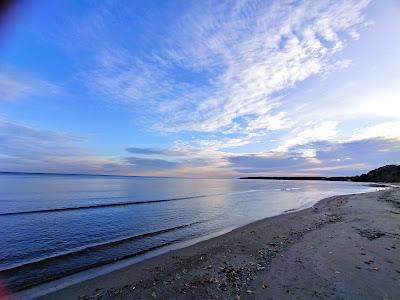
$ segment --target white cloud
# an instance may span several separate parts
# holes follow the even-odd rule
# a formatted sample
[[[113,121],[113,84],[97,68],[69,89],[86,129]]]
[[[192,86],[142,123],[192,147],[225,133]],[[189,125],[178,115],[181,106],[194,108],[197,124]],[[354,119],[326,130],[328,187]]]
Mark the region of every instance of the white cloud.
[[[294,147],[320,141],[344,140],[350,131],[342,132],[342,123],[356,116],[374,115],[395,117],[397,110],[397,95],[395,86],[381,98],[384,105],[379,105],[378,97],[382,96],[382,89],[377,88],[377,93],[362,92],[362,86],[358,85],[335,89],[329,88],[324,95],[320,92],[303,99],[294,89],[308,79],[312,80],[320,76],[319,83],[333,72],[353,66],[351,57],[340,56],[340,52],[347,48],[351,40],[360,38],[359,30],[368,24],[364,14],[370,1],[330,1],[312,2],[302,1],[292,2],[239,1],[232,3],[194,3],[171,23],[165,22],[163,34],[146,31],[146,40],[157,40],[158,45],[145,53],[131,54],[128,43],[114,40],[98,51],[97,59],[87,79],[92,89],[134,106],[136,112],[140,110],[154,129],[179,135],[179,131],[192,132],[196,139],[184,138],[179,147],[185,151],[197,152],[196,157],[225,158],[229,148],[246,146],[265,137],[264,141],[269,142],[269,133],[276,142],[266,145],[266,149],[285,153]],[[318,149],[304,148],[301,156],[318,164],[315,154]],[[108,19],[103,19],[101,28],[107,25]],[[279,131],[279,136],[274,136],[270,132]]]
[[[337,133],[337,128],[338,122],[334,121],[323,121],[325,122],[310,124],[306,124],[306,126],[302,126],[294,130],[287,136],[282,139],[282,144],[275,150],[280,152],[285,151],[297,145],[302,145],[307,144],[313,142],[322,141],[326,141],[330,140],[335,137]]]
[[[7,76],[6,74],[0,73],[0,100],[3,100],[14,101],[22,97],[31,91],[31,87],[25,83],[19,81],[14,78]]]
[[[271,109],[272,101],[271,97],[274,93],[283,91],[315,74],[322,74],[341,64],[331,59],[333,54],[343,48],[345,41],[343,34],[354,35],[357,26],[363,22],[363,11],[369,1],[357,2],[342,1],[344,2],[322,2],[318,4],[302,2],[298,5],[274,2],[272,6],[264,6],[259,3],[253,6],[239,5],[225,13],[223,18],[208,17],[203,20],[195,20],[194,30],[201,28],[190,41],[192,50],[188,53],[185,63],[189,60],[197,67],[202,64],[207,67],[219,66],[219,73],[215,81],[216,93],[200,101],[195,112],[190,114],[190,120],[182,120],[181,129],[211,132],[221,130],[233,124],[236,117],[248,116],[259,125],[243,129],[252,130],[257,128],[271,130],[288,127],[291,123],[281,120],[277,126],[276,118],[283,116],[284,110],[277,114],[265,114],[264,109]]]
[[[62,88],[48,81],[38,79],[28,78],[25,76],[18,76],[0,72],[0,100],[7,101],[16,101],[26,97],[30,95],[53,95],[62,93]]]
[[[360,130],[356,132],[351,136],[350,140],[361,140],[375,138],[398,139],[400,140],[400,121],[395,121],[393,122],[386,122],[370,126],[362,130]]]
[[[155,124],[156,129],[168,131],[194,131],[210,133],[219,132],[229,134],[237,132],[248,134],[289,128],[296,124],[287,117],[285,106],[280,105],[281,101],[275,94],[284,92],[313,75],[323,74],[348,65],[349,61],[335,59],[334,55],[345,47],[348,38],[356,38],[358,27],[364,24],[364,10],[370,1],[326,1],[315,3],[305,1],[291,2],[238,1],[234,3],[195,4],[171,24],[165,24],[167,36],[157,36],[161,41],[159,47],[144,55],[133,57],[118,43],[99,52],[99,63],[89,75],[91,87],[115,98],[144,105],[153,120],[162,118],[162,123]],[[194,78],[189,82],[175,77],[176,72],[186,72]],[[244,123],[236,122],[238,118],[246,119]],[[107,18],[101,22],[103,28]],[[145,32],[151,39],[151,32]]]

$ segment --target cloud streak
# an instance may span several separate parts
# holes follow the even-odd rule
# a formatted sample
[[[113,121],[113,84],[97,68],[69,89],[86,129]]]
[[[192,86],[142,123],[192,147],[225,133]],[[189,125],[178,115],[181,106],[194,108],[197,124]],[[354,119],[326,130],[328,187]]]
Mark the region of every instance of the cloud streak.
[[[163,149],[142,148],[132,147],[128,147],[130,148],[126,148],[126,151],[130,153],[143,155],[147,155],[154,156],[152,155],[171,156],[186,156],[188,152]]]
[[[381,166],[383,161],[387,164],[397,164],[400,159],[400,139],[390,139],[370,138],[361,140],[340,143],[334,142],[316,142],[290,148],[287,152],[271,152],[256,154],[252,154],[231,156],[227,158],[231,167],[241,173],[272,175],[316,175],[320,174],[331,175],[354,175]],[[310,151],[303,151],[306,149]]]
[[[0,72],[0,101],[9,101],[13,102],[33,95],[42,95],[46,96],[51,95],[58,95],[63,94],[63,89],[59,86],[55,84],[45,80],[36,79],[18,76],[14,74],[4,73],[6,72]]]
[[[337,56],[350,41],[360,39],[359,30],[367,25],[365,11],[371,1],[325,1],[314,3],[303,1],[271,1],[236,1],[232,3],[191,3],[185,11],[173,20],[167,17],[162,20],[166,27],[161,31],[144,30],[145,35],[136,35],[135,39],[142,40],[149,48],[148,52],[132,55],[132,46],[108,34],[115,28],[110,19],[100,12],[95,16],[92,28],[96,43],[101,48],[94,51],[96,59],[86,78],[88,85],[94,92],[103,94],[133,107],[136,114],[141,114],[139,120],[151,123],[154,130],[165,132],[200,132],[210,136],[205,140],[211,140],[214,133],[221,133],[243,141],[242,146],[247,141],[275,131],[286,131],[305,124],[292,115],[294,103],[286,103],[285,96],[299,84],[318,75],[323,76],[349,66],[351,60]],[[100,42],[97,36],[108,37],[113,43]],[[321,125],[334,124],[337,120],[330,120]],[[145,18],[144,27],[152,27]]]

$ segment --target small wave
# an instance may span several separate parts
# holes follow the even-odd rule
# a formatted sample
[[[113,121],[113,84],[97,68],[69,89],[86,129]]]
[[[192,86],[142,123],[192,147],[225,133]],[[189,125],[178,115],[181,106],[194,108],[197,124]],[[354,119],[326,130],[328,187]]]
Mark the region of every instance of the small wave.
[[[15,265],[1,269],[0,268],[0,272],[14,270],[19,268],[42,263],[52,260],[57,259],[64,258],[71,255],[79,255],[79,254],[87,251],[91,251],[106,247],[110,247],[127,242],[132,241],[143,238],[155,236],[160,234],[169,232],[181,229],[206,222],[207,220],[203,221],[199,221],[191,223],[163,229],[155,231],[144,233],[137,235],[133,235],[125,237],[104,242],[96,243],[80,247],[67,251],[55,254],[56,255],[49,256],[42,258],[21,263],[22,264]]]
[[[91,209],[109,207],[125,206],[132,205],[139,205],[155,203],[175,201],[192,199],[223,195],[224,194],[215,194],[213,195],[203,195],[187,197],[176,198],[144,201],[139,201],[121,202],[113,203],[97,204],[89,205],[74,207],[68,207],[56,208],[37,210],[10,212],[0,213],[0,216],[19,215],[30,214],[43,213],[54,212],[69,211],[76,210]]]
[[[113,207],[133,205],[140,205],[156,203],[165,202],[177,201],[211,197],[216,196],[228,195],[223,193],[219,193],[217,194],[203,195],[184,197],[166,199],[143,201],[138,201],[122,202],[112,203],[96,204],[88,205],[73,207],[66,207],[45,209],[37,210],[33,210],[12,212],[8,212],[0,213],[0,216],[21,215],[42,213],[57,212],[70,211],[77,210],[92,209],[109,207]],[[261,190],[248,190],[244,191],[240,191],[227,194],[236,194],[256,192],[263,191]]]
[[[301,188],[297,188],[295,187],[293,188],[275,188],[272,190],[277,191],[288,191],[297,190],[301,190]]]
[[[91,264],[78,267],[71,269],[64,269],[61,271],[49,273],[47,269],[43,272],[38,274],[37,269],[32,269],[30,265],[25,265],[12,269],[7,270],[3,273],[8,281],[7,286],[10,291],[15,292],[31,287],[61,278],[83,271],[115,262],[121,260],[126,259],[144,254],[148,252],[154,251],[164,247],[172,245],[183,241],[184,239],[178,238],[141,250],[137,252],[118,257],[100,261]],[[25,277],[21,278],[19,274],[24,274]],[[32,267],[36,267],[34,264]]]

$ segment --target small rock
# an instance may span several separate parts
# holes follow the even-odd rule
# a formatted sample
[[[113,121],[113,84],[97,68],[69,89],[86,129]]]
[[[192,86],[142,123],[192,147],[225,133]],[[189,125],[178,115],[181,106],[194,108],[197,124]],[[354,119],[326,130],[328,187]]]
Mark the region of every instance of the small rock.
[[[218,279],[213,277],[211,277],[207,280],[206,281],[206,282],[211,283],[218,283]]]
[[[154,298],[158,297],[157,296],[155,292],[154,292],[150,295]]]
[[[267,284],[265,283],[263,283],[262,286],[263,289],[267,288]]]
[[[245,291],[247,292],[245,293],[254,293],[254,291],[249,289]]]

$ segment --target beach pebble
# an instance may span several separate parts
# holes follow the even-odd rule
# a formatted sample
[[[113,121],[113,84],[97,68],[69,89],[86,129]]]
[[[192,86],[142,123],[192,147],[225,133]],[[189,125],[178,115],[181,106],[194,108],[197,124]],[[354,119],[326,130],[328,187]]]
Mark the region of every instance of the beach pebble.
[[[247,292],[245,293],[254,293],[254,291],[249,289],[245,291]]]
[[[154,292],[150,295],[154,298],[158,297],[157,296],[155,292]]]

